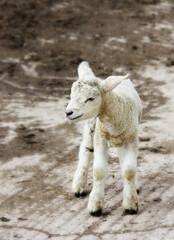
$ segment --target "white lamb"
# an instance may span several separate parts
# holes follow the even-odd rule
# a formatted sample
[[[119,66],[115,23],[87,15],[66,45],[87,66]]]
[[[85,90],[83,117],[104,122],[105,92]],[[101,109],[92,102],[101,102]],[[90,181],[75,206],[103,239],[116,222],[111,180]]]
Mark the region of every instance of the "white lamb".
[[[82,120],[86,120],[85,124],[83,141],[80,147],[78,168],[77,169],[73,181],[73,191],[77,197],[86,194],[87,178],[88,170],[90,161],[94,151],[93,176],[93,188],[90,194],[88,205],[88,208],[91,215],[101,215],[104,205],[104,191],[108,170],[108,141],[112,147],[113,146],[118,148],[118,154],[121,167],[124,186],[123,193],[123,207],[128,214],[135,214],[138,210],[138,196],[137,194],[138,188],[136,176],[137,162],[138,132],[138,123],[141,116],[142,108],[140,99],[136,91],[133,86],[132,82],[128,79],[128,75],[124,76],[109,76],[106,80],[102,80],[96,77],[87,62],[82,62],[78,68],[79,79],[73,83],[71,91],[71,99],[66,109],[66,115],[69,122],[76,122]]]

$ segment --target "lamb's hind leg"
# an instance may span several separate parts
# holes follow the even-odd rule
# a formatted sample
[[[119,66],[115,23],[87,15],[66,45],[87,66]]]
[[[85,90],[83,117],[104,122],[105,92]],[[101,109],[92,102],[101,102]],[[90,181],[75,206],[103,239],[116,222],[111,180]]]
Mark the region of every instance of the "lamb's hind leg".
[[[138,199],[136,181],[137,158],[137,149],[136,144],[128,144],[119,149],[118,152],[122,171],[123,183],[124,184],[123,191],[123,206],[125,210],[125,212],[129,214],[133,214],[137,213],[138,209]]]
[[[92,158],[94,149],[93,148],[93,138],[95,127],[95,119],[89,119],[91,120],[86,120],[84,129],[84,133],[83,140],[80,147],[79,156],[79,160],[77,169],[75,174],[73,180],[72,188],[75,195],[75,196],[79,197],[80,196],[84,196],[86,193],[87,177],[89,165],[91,158]]]

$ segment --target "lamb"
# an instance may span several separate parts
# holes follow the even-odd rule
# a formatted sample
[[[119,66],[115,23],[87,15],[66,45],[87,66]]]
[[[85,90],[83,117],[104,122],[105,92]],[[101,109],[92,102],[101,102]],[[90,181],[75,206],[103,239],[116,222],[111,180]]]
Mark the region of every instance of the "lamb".
[[[121,167],[123,182],[123,207],[126,213],[131,214],[136,214],[138,210],[138,183],[136,174],[137,168],[138,129],[138,125],[142,111],[141,101],[128,75],[124,76],[111,76],[103,80],[95,76],[88,63],[84,61],[78,66],[78,73],[79,79],[73,83],[71,91],[71,99],[66,109],[66,117],[68,121],[74,123],[82,120],[86,120],[85,123],[83,140],[80,147],[78,166],[73,179],[72,187],[74,194],[78,197],[86,194],[88,168],[94,152],[93,175],[93,188],[89,196],[88,209],[90,214],[96,216],[101,215],[104,207],[104,192],[108,171],[108,145],[116,147]]]

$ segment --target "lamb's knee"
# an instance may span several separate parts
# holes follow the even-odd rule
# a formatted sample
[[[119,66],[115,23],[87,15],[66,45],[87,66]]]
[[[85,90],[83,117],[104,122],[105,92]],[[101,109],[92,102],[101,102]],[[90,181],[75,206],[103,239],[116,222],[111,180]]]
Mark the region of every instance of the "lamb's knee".
[[[129,181],[134,180],[136,173],[136,169],[132,166],[128,165],[123,169],[122,174],[123,178],[125,178]]]
[[[107,175],[106,171],[103,170],[105,169],[100,168],[95,168],[97,169],[94,169],[93,173],[95,182],[96,181],[100,181],[106,177]]]

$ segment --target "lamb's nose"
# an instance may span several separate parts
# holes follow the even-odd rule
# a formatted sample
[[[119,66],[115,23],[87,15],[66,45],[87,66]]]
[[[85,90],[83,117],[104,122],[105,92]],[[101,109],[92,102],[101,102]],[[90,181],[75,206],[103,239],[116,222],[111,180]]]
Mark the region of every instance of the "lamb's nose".
[[[73,111],[68,111],[70,112],[66,112],[67,117],[68,116],[73,114]]]

